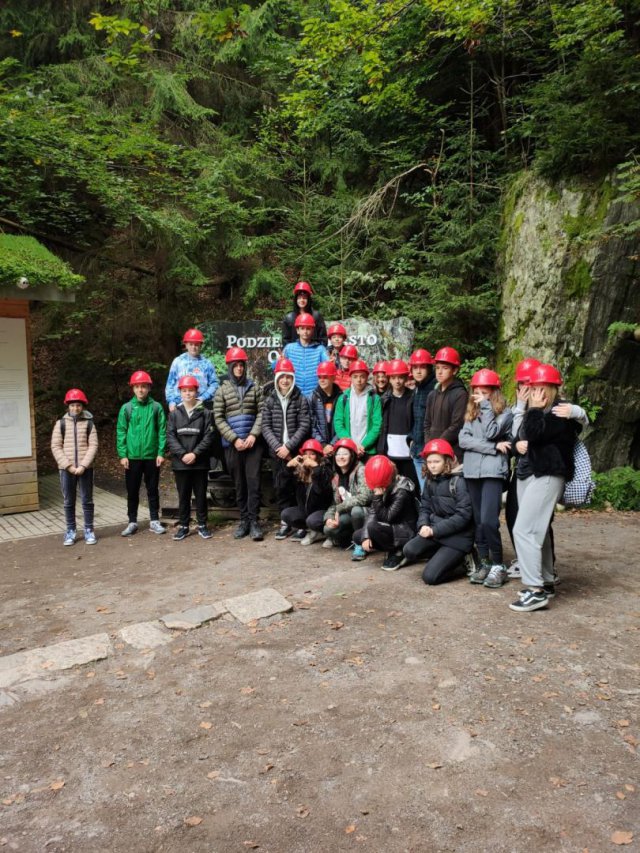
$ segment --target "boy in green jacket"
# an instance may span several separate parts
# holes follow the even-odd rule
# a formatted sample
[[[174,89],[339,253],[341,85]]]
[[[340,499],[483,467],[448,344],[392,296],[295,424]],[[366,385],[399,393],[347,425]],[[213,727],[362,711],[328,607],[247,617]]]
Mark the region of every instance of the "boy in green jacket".
[[[376,453],[376,445],[382,428],[382,410],[380,398],[368,384],[369,369],[364,361],[356,360],[349,366],[351,385],[336,401],[333,427],[336,435],[340,439],[350,438],[356,443],[358,458],[365,460]]]
[[[162,406],[150,397],[152,379],[146,371],[135,371],[129,380],[134,397],[120,408],[117,424],[117,452],[124,470],[127,493],[128,524],[120,535],[129,537],[138,531],[137,518],[141,483],[144,477],[150,513],[150,530],[157,534],[165,534],[166,528],[159,520],[159,484],[160,468],[164,460],[166,437],[166,418]]]

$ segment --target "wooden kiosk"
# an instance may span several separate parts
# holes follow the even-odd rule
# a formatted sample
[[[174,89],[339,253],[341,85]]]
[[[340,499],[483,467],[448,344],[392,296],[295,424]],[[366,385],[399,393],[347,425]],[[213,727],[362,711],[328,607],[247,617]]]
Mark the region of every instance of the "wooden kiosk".
[[[68,286],[79,283],[82,278],[73,274],[64,262],[52,254],[32,237],[22,237],[0,234],[0,515],[37,510],[39,506],[35,432],[35,422],[29,318],[29,305],[31,301],[75,301],[74,293],[57,284]]]

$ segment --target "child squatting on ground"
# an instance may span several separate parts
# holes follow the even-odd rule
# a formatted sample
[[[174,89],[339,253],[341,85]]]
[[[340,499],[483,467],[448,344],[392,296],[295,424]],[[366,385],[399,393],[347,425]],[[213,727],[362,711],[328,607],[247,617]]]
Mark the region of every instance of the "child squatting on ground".
[[[166,417],[162,406],[150,397],[152,382],[150,375],[144,371],[136,371],[132,375],[129,382],[133,395],[132,399],[122,406],[118,415],[116,436],[117,452],[124,470],[127,495],[128,524],[120,535],[127,537],[138,532],[139,494],[143,478],[147,494],[150,517],[150,530],[156,534],[165,534],[166,528],[159,520],[160,501],[159,496],[160,469],[164,461],[166,442]]]
[[[51,440],[51,449],[59,469],[65,516],[66,530],[63,541],[64,546],[73,546],[76,540],[76,494],[79,486],[84,520],[84,538],[87,545],[95,545],[97,540],[94,531],[93,481],[94,477],[93,463],[98,449],[98,439],[92,414],[83,408],[89,403],[82,390],[75,388],[68,390],[63,401],[68,407],[67,413],[54,424]]]

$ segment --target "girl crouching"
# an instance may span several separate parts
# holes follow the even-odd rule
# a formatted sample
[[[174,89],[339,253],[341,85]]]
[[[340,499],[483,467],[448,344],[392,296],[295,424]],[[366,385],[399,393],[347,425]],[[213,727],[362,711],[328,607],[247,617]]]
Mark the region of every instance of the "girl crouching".
[[[358,459],[356,443],[350,437],[337,440],[334,446],[334,475],[332,479],[333,501],[324,515],[324,529],[325,541],[322,547],[329,548],[334,546],[345,547],[351,542],[354,533],[363,526],[367,507],[371,503],[372,493],[365,481],[364,466]]]
[[[331,478],[332,474],[329,460],[324,458],[322,445],[316,439],[308,439],[300,449],[300,453],[286,464],[293,471],[296,482],[295,488],[296,506],[282,510],[281,516],[282,524],[298,530],[291,539],[300,541],[301,545],[310,545],[323,539],[322,531],[324,522],[324,514],[332,499]]]

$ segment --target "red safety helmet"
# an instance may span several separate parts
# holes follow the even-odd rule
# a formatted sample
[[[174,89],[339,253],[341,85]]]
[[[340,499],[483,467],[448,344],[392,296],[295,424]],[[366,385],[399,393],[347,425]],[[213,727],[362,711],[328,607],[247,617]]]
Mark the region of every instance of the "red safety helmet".
[[[202,344],[204,341],[204,335],[198,329],[191,328],[186,331],[183,336],[182,343],[197,343]]]
[[[248,358],[245,350],[239,347],[232,347],[227,350],[225,357],[225,363],[230,364],[234,362],[247,362]]]
[[[361,359],[357,359],[351,363],[349,367],[349,376],[355,372],[364,372],[369,374],[369,369],[365,362]]]
[[[392,359],[387,365],[386,372],[388,376],[392,376],[409,375],[410,370],[406,362],[401,359]]]
[[[324,450],[320,442],[315,439],[307,439],[303,444],[300,449],[301,454],[307,451],[313,451],[321,455],[324,455]]]
[[[341,357],[356,359],[358,358],[358,352],[357,348],[353,345],[349,344],[345,344],[340,350],[339,355]]]
[[[381,373],[387,374],[387,369],[388,363],[383,361],[379,361],[373,366],[372,370],[372,374]]]
[[[184,375],[178,380],[177,387],[178,389],[187,388],[194,388],[198,389],[199,385],[198,381],[195,376],[189,375]]]
[[[333,446],[335,452],[342,448],[348,449],[350,451],[355,455],[357,455],[357,446],[354,440],[350,438],[344,438],[337,440]]]
[[[278,359],[275,365],[274,371],[276,374],[281,373],[287,373],[295,375],[295,369],[293,363],[288,359],[283,357]]]
[[[313,294],[312,288],[308,282],[304,281],[299,281],[294,287],[294,295],[297,295],[299,293],[305,293],[309,295]]]
[[[420,454],[421,457],[425,458],[431,454],[437,454],[455,459],[455,453],[450,443],[443,439],[433,439],[426,443]]]
[[[153,385],[152,380],[150,376],[147,372],[143,371],[137,371],[132,374],[130,378],[129,385],[132,386],[138,384],[144,384]]]
[[[496,372],[487,368],[483,368],[475,373],[472,377],[470,383],[471,387],[494,387],[499,388],[501,384],[500,378]]]
[[[295,328],[304,327],[315,327],[316,323],[314,318],[311,314],[305,313],[300,313],[296,318],[294,324]]]
[[[425,349],[416,349],[411,355],[409,359],[409,366],[418,366],[433,365],[434,360],[430,353]]]
[[[516,365],[515,374],[515,381],[521,383],[528,383],[530,379],[530,375],[533,369],[539,366],[540,362],[536,359],[532,358],[525,358]]]
[[[434,359],[434,363],[441,362],[460,367],[461,363],[460,354],[453,347],[445,346],[437,351]]]
[[[367,485],[370,489],[380,488],[385,489],[391,484],[396,472],[395,466],[387,456],[381,455],[376,455],[366,463],[364,472]]]
[[[544,384],[560,386],[563,380],[560,372],[555,366],[548,364],[541,364],[531,370],[529,381],[530,385]]]
[[[337,376],[337,369],[335,363],[332,361],[326,361],[319,364],[317,368],[317,376],[320,377],[332,378]]]
[[[84,404],[89,404],[86,396],[81,389],[73,388],[67,391],[65,395],[64,402],[66,404],[73,402],[80,402]]]
[[[347,334],[346,328],[340,323],[333,323],[328,328],[327,332],[328,338],[335,334],[339,334],[346,338]]]

